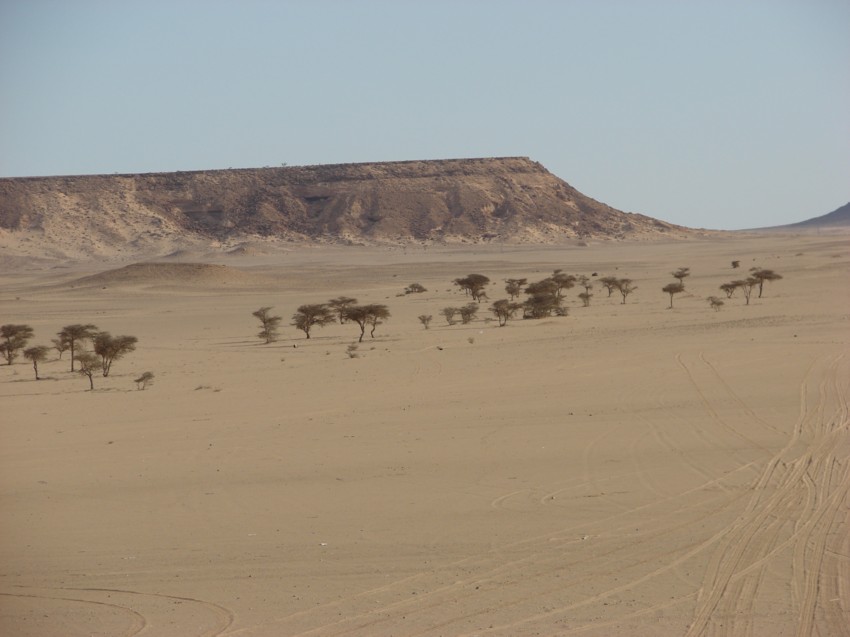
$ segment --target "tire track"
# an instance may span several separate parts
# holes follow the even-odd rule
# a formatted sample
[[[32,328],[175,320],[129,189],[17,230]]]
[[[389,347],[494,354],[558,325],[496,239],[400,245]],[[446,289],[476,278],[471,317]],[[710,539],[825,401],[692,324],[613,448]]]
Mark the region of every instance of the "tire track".
[[[130,625],[125,631],[114,636],[115,637],[133,637],[141,632],[148,626],[148,622],[145,616],[131,608],[108,602],[96,601],[68,597],[17,593],[0,592],[0,595],[9,597],[54,600],[108,607],[130,615]]]
[[[552,548],[575,544],[581,536],[594,537],[616,537],[617,533],[633,529],[632,514],[641,514],[674,501],[684,500],[685,504],[677,508],[676,525],[670,525],[668,520],[654,520],[654,524],[645,533],[654,538],[665,531],[670,532],[711,519],[747,496],[745,492],[736,493],[731,499],[725,492],[696,503],[692,495],[734,478],[740,472],[752,470],[756,462],[749,462],[726,474],[672,496],[605,517],[593,522],[594,528],[601,527],[606,531],[597,533],[581,524],[569,526],[546,534],[508,544],[483,554],[466,558],[441,566],[439,570],[465,569],[476,574],[432,589],[411,599],[408,589],[414,585],[422,585],[424,580],[436,578],[436,571],[418,573],[370,590],[312,608],[275,618],[273,624],[290,624],[297,620],[302,621],[315,613],[328,611],[361,600],[365,604],[371,598],[376,600],[389,593],[399,596],[399,601],[380,603],[363,612],[347,613],[345,618],[289,633],[301,635],[319,634],[326,635],[343,635],[393,620],[389,613],[403,610],[407,616],[449,604],[452,608],[456,601],[473,595],[467,591],[477,585],[489,585],[497,577],[514,572],[520,567],[536,563],[548,568],[549,573],[563,568],[561,564],[551,565]],[[501,561],[505,551],[531,549],[535,551],[531,555],[507,562]],[[697,516],[681,520],[689,510],[702,509],[713,502],[720,502],[716,507],[701,511]],[[582,564],[606,555],[598,551],[594,556],[577,560],[570,564]],[[235,635],[249,629],[240,629],[225,634]],[[374,620],[354,626],[350,624],[368,619]],[[608,551],[614,553],[624,549],[620,546]],[[617,526],[610,526],[616,520],[625,520]],[[545,568],[537,571],[537,575],[547,573]]]
[[[77,588],[67,587],[59,590],[67,590],[85,592],[94,592],[113,593],[171,600],[179,602],[187,602],[200,606],[215,617],[218,625],[199,633],[195,637],[218,637],[228,629],[235,622],[235,616],[233,612],[223,606],[210,602],[190,597],[170,595],[159,593],[147,593],[125,589],[97,588]]]
[[[808,401],[813,366],[809,368],[800,388],[801,406],[800,415],[788,442],[766,465],[747,506],[741,515],[728,529],[708,567],[692,622],[686,635],[692,637],[705,634],[711,625],[715,634],[739,634],[727,618],[737,610],[751,613],[763,574],[765,548],[775,546],[765,556],[773,556],[786,547],[793,548],[792,583],[797,619],[797,637],[808,637],[814,633],[829,534],[850,488],[849,454],[834,455],[846,440],[847,418],[846,400],[843,388],[839,383],[842,354],[829,361],[821,372],[817,388],[818,400],[811,406]],[[732,582],[749,575],[755,579],[752,585],[736,590]],[[779,541],[785,522],[794,523],[794,530],[789,538]],[[835,413],[827,416],[828,407],[837,402]]]

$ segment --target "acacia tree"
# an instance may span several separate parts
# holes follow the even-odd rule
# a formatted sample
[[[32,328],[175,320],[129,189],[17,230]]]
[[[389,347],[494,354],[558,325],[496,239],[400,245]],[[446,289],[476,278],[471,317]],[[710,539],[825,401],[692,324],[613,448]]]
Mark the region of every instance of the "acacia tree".
[[[585,275],[581,275],[577,280],[578,284],[585,289],[585,293],[590,294],[591,289],[592,289],[594,284],[592,280]]]
[[[590,303],[590,300],[593,296],[592,292],[586,291],[578,294],[578,296],[582,302],[584,307],[589,307]]]
[[[67,344],[70,351],[71,363],[71,371],[75,371],[75,353],[76,347],[85,341],[93,339],[98,330],[97,326],[90,324],[73,324],[63,327],[58,334],[59,339]]]
[[[61,360],[64,352],[68,350],[70,346],[68,342],[60,338],[55,338],[51,340],[53,348],[57,350],[59,360]]]
[[[359,305],[349,306],[346,310],[345,319],[357,323],[361,330],[358,342],[362,342],[367,325],[371,326],[370,336],[374,339],[374,334],[377,326],[390,317],[390,313],[386,305],[380,304],[371,304],[367,305]]]
[[[522,278],[518,279],[505,279],[505,292],[510,295],[510,300],[513,301],[522,292],[522,288],[527,284],[527,278]]]
[[[23,354],[25,358],[31,361],[33,365],[36,380],[40,380],[38,369],[38,362],[45,362],[50,348],[43,346],[34,346],[24,350]]]
[[[76,361],[79,363],[79,367],[76,371],[80,374],[88,378],[90,385],[90,390],[94,390],[93,381],[93,377],[99,366],[99,362],[97,356],[94,354],[85,350],[83,350],[78,353]]]
[[[32,338],[34,331],[31,326],[23,324],[5,324],[0,327],[0,352],[10,366],[16,357],[17,358],[19,352],[25,348],[30,338]]]
[[[429,325],[433,318],[432,315],[423,315],[418,315],[418,319],[423,325],[426,330],[429,329]]]
[[[307,304],[299,307],[293,316],[291,325],[304,332],[308,340],[310,337],[310,332],[313,326],[317,326],[321,327],[332,322],[336,322],[336,315],[330,307],[326,304]]]
[[[422,293],[427,291],[427,289],[419,283],[412,283],[405,288],[404,293],[407,294]]]
[[[707,300],[714,311],[719,311],[724,304],[724,301],[717,297],[713,296],[708,296]]]
[[[566,315],[566,309],[561,306],[562,298],[555,295],[546,293],[531,294],[523,304],[524,313],[523,314],[524,318],[536,319],[548,317],[553,314]]]
[[[683,284],[683,279],[690,276],[690,268],[686,267],[681,267],[670,274],[675,278],[681,283]]]
[[[617,279],[616,288],[620,293],[622,297],[622,304],[626,304],[627,296],[637,289],[637,287],[631,279],[627,278],[620,278],[622,279]]]
[[[467,324],[473,320],[478,310],[478,304],[471,303],[457,309],[461,316],[461,321],[463,324]]]
[[[522,304],[513,302],[506,299],[496,300],[491,306],[490,310],[498,319],[500,327],[505,326],[509,319],[512,319],[518,310],[522,309]]]
[[[663,287],[662,291],[670,295],[670,304],[668,309],[673,309],[673,299],[674,295],[684,292],[685,287],[683,283],[680,281],[674,283],[670,283]]]
[[[257,336],[267,344],[277,340],[279,333],[279,325],[282,320],[282,317],[269,314],[272,306],[266,306],[258,309],[251,314],[260,321],[261,329]]]
[[[769,269],[765,269],[757,267],[750,268],[751,277],[758,281],[758,298],[762,297],[763,288],[765,281],[773,281],[782,279],[783,277],[774,271]]]
[[[467,294],[472,296],[473,300],[480,302],[484,294],[484,290],[491,280],[484,275],[478,274],[470,274],[465,277],[456,279],[452,283],[458,286]]]
[[[105,378],[109,375],[113,362],[121,358],[126,354],[135,350],[138,339],[134,336],[123,335],[114,337],[107,331],[97,332],[93,340],[94,348],[94,352],[100,359],[102,374]]]
[[[608,293],[609,298],[614,290],[617,289],[617,285],[618,279],[613,276],[606,276],[599,279],[600,284],[607,289]]]
[[[459,312],[458,308],[452,307],[445,307],[441,312],[447,321],[448,325],[454,325],[454,319],[455,315]]]
[[[741,286],[742,281],[734,281],[726,283],[720,285],[719,288],[725,293],[727,298],[731,298],[736,290]]]
[[[549,279],[554,285],[555,293],[558,297],[562,296],[562,291],[564,290],[571,289],[575,284],[577,280],[575,276],[565,273],[560,269],[556,269],[553,274]]]
[[[341,296],[328,301],[328,305],[332,310],[338,319],[340,324],[345,323],[345,309],[357,303],[357,299],[351,297]]]
[[[749,277],[742,281],[738,281],[739,286],[742,290],[746,301],[745,305],[749,305],[751,296],[755,287],[759,284],[759,280],[753,277]]]

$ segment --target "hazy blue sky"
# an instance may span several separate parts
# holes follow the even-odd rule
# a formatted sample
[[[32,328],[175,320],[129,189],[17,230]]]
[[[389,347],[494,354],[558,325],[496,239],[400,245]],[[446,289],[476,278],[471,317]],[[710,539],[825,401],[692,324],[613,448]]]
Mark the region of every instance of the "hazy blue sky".
[[[736,228],[781,224],[829,212],[850,200],[850,2],[846,0],[334,0],[131,0],[0,0],[0,176],[137,172],[489,156],[529,156],[584,193],[612,206],[695,227]]]

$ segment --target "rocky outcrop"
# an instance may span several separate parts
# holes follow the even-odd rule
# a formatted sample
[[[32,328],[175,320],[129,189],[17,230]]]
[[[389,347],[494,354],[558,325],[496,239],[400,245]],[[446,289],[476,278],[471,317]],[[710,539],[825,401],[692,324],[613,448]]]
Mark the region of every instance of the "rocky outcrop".
[[[550,243],[581,238],[623,238],[679,234],[686,230],[639,214],[623,213],[586,196],[526,157],[330,165],[144,174],[18,178],[0,179],[0,227],[11,232],[29,232],[58,253],[94,253],[97,247],[109,246],[133,253],[154,252],[167,243],[172,246],[198,239],[224,241],[248,237],[272,237],[290,241],[374,243],[489,241]]]

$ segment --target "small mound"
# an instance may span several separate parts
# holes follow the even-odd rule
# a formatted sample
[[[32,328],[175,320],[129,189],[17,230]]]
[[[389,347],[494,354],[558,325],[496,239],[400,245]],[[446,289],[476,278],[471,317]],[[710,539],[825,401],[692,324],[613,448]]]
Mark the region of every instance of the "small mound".
[[[225,252],[225,254],[235,256],[264,256],[276,253],[276,250],[265,244],[254,242],[244,242]]]
[[[182,285],[205,286],[234,285],[251,285],[265,282],[264,277],[242,271],[232,267],[222,265],[195,263],[174,263],[149,262],[138,263],[88,276],[72,281],[70,285],[76,287],[120,285]]]

